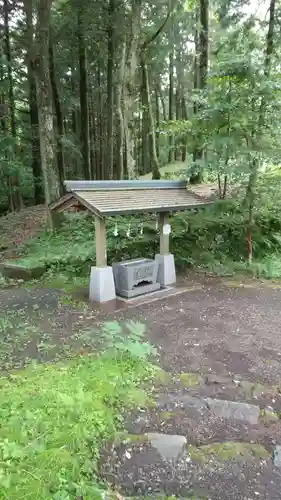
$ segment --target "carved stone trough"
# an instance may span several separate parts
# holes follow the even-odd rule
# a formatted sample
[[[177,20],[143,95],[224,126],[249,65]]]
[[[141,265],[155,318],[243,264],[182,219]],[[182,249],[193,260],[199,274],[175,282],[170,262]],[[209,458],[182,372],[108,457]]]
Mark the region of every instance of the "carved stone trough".
[[[131,298],[160,289],[160,282],[157,282],[159,264],[156,260],[142,258],[125,261],[113,264],[113,271],[115,284],[116,294],[126,298]]]

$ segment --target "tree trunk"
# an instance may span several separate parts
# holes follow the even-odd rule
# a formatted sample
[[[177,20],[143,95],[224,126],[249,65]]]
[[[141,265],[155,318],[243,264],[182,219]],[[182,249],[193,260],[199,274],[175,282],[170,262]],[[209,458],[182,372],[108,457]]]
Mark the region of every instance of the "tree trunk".
[[[64,134],[63,116],[61,106],[59,93],[56,78],[55,70],[54,53],[52,41],[50,36],[49,43],[49,62],[50,76],[52,91],[54,107],[56,116],[56,123],[57,131],[56,135],[57,151],[57,162],[58,172],[60,184],[60,191],[62,195],[64,191],[64,183],[65,177],[64,170],[64,166],[63,147],[62,142]]]
[[[59,182],[56,162],[55,143],[53,120],[52,95],[49,68],[49,63],[48,59],[49,53],[49,31],[52,0],[39,0],[38,5],[37,20],[37,37],[38,55],[36,59],[37,64],[36,68],[37,72],[37,90],[39,122],[39,131],[41,158],[42,169],[44,181],[45,200],[48,205],[59,197]]]
[[[29,110],[31,133],[32,166],[34,189],[34,194],[35,204],[40,204],[45,202],[43,184],[43,177],[41,165],[40,143],[39,136],[39,123],[36,84],[36,72],[33,57],[34,37],[33,14],[33,9],[32,0],[25,0],[24,5],[26,20],[26,41],[27,39],[26,47],[26,51],[28,78],[28,90]]]
[[[114,103],[113,83],[114,65],[114,59],[115,55],[114,46],[114,22],[115,4],[115,0],[109,0],[108,13],[108,50],[107,73],[107,175],[108,179],[113,179],[113,152],[114,140],[113,135],[114,113],[113,107]]]
[[[206,87],[207,79],[208,66],[209,36],[209,0],[199,0],[199,27],[196,28],[195,43],[195,48],[196,52],[195,57],[195,68],[194,89],[202,90]],[[202,161],[204,153],[203,146],[199,143],[203,142],[199,136],[198,141],[194,148],[193,155],[193,159],[195,166],[195,170],[190,179],[190,183],[194,184],[203,181],[202,165],[197,164]],[[194,110],[195,114],[199,112],[201,107],[195,105]]]
[[[122,104],[122,92],[124,84],[125,71],[126,57],[126,45],[125,40],[122,45],[121,54],[119,73],[118,82],[116,86],[116,107],[118,119],[117,149],[117,179],[123,179],[124,171],[124,120]]]
[[[40,143],[39,136],[39,128],[38,107],[37,102],[36,81],[33,64],[30,59],[28,62],[28,73],[29,95],[29,112],[30,116],[31,136],[32,162],[32,168],[34,187],[34,194],[35,204],[43,204],[45,200],[43,185],[43,177],[41,165]]]
[[[133,124],[134,126],[133,117],[134,107],[136,96],[136,83],[137,67],[139,52],[139,48],[141,25],[141,0],[131,0],[131,37],[127,45],[127,57],[125,67],[123,91],[123,106],[124,138],[126,156],[127,174],[129,179],[136,176],[135,166],[134,151]]]
[[[103,126],[104,114],[103,103],[102,80],[102,71],[99,64],[97,70],[97,75],[96,79],[98,87],[97,97],[98,97],[97,107],[98,111],[98,118],[97,123],[99,143],[99,159],[100,179],[106,180],[107,176],[107,171],[105,162],[104,139],[104,130]]]
[[[159,131],[160,127],[160,116],[159,97],[157,87],[156,85],[155,90],[155,108],[156,128],[157,128],[156,135],[156,146],[157,156],[159,159],[160,155],[160,135]]]
[[[185,136],[182,146],[181,158],[182,162],[184,162],[186,161],[187,151],[187,136]],[[187,107],[185,98],[183,95],[181,104],[182,108],[182,116],[183,120],[187,120]]]
[[[200,46],[199,69],[199,88],[203,90],[206,86],[207,81],[208,63],[209,41],[209,0],[200,0],[200,23],[199,42]]]
[[[172,35],[172,40],[171,41],[172,45],[169,56],[169,121],[173,121],[174,117],[174,26],[172,26],[172,31],[171,29]],[[171,133],[169,136],[169,160],[168,158],[169,163],[173,163],[175,160],[174,137]]]
[[[141,174],[145,174],[151,172],[152,168],[150,152],[149,136],[150,130],[149,117],[148,104],[147,91],[144,78],[144,74],[142,74],[141,97],[142,112],[141,127],[141,135],[142,139],[141,152],[141,168],[139,172]]]
[[[17,135],[16,122],[15,109],[14,86],[12,68],[12,58],[10,40],[9,13],[10,6],[9,5],[8,0],[3,0],[4,22],[4,49],[7,63],[8,85],[9,113],[9,119],[10,131],[14,141],[14,149],[17,145]],[[18,173],[8,173],[9,197],[9,206],[11,211],[20,210],[23,205],[20,189]],[[12,157],[10,162],[13,162]]]
[[[176,77],[177,81],[176,90],[175,102],[176,120],[178,121],[183,119],[182,112],[182,72],[183,64],[182,59],[181,48],[180,43],[176,53]],[[176,160],[181,160],[182,152],[182,142],[183,140],[181,136],[176,142],[175,154]]]
[[[147,66],[143,54],[141,57],[141,61],[143,80],[143,85],[145,90],[147,106],[147,110],[149,121],[149,135],[150,155],[152,163],[152,179],[160,179],[161,177],[159,169],[159,164],[158,160],[156,147],[155,128],[153,112],[152,107],[150,89],[149,80]]]
[[[91,175],[90,156],[89,120],[89,108],[88,85],[87,56],[87,51],[84,38],[83,15],[83,7],[78,5],[78,22],[77,26],[78,30],[78,40],[79,62],[80,84],[80,99],[81,121],[81,125],[80,129],[81,135],[81,152],[83,160],[83,174],[85,179],[90,179]]]
[[[165,121],[167,121],[167,114],[166,107],[165,98],[162,91],[161,87],[161,83],[158,87],[158,91],[161,104],[162,110],[162,114],[164,122]]]

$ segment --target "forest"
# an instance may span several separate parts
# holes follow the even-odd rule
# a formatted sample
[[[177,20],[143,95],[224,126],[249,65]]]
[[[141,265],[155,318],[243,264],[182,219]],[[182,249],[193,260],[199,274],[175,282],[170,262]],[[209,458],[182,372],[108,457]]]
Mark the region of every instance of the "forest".
[[[199,220],[199,230],[190,239],[210,249],[220,253],[237,261],[246,258],[251,263],[254,249],[262,258],[280,249],[278,206],[280,202],[279,184],[280,130],[279,118],[280,100],[280,4],[275,0],[258,3],[246,0],[156,0],[152,3],[141,0],[86,0],[82,3],[75,0],[0,0],[2,41],[1,45],[0,104],[0,209],[3,214],[19,210],[25,206],[48,204],[64,193],[64,179],[94,179],[183,178],[191,185],[201,183],[215,184],[221,203],[203,219],[200,215],[193,218],[193,226]],[[221,251],[218,241],[224,241]]]
[[[281,352],[280,329],[281,254],[281,0],[0,0],[0,463],[0,498],[12,500],[166,500],[187,499],[194,500],[281,499]],[[78,180],[181,179],[188,190],[213,193],[209,206],[171,214],[163,226],[155,213],[106,217],[106,233],[88,212],[65,211],[56,227],[47,207],[64,195],[65,180]],[[154,259],[166,225],[177,270],[177,282],[153,294],[143,294],[126,302],[119,297],[101,304],[89,299],[90,275],[99,255],[110,264],[139,257]],[[96,280],[108,288],[108,278]],[[95,234],[102,245],[95,251]]]

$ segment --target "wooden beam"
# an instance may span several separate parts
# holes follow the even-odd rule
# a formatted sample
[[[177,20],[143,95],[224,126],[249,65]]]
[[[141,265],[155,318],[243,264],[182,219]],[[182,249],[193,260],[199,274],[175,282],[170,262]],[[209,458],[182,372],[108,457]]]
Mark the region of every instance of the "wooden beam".
[[[96,267],[106,267],[107,265],[107,260],[106,237],[106,230],[105,221],[103,218],[96,216],[95,219],[95,227],[96,249]]]
[[[165,255],[169,254],[169,234],[164,234],[163,231],[164,226],[168,225],[169,223],[169,213],[165,212],[161,212],[159,215],[159,219],[160,239],[160,253],[161,255]]]

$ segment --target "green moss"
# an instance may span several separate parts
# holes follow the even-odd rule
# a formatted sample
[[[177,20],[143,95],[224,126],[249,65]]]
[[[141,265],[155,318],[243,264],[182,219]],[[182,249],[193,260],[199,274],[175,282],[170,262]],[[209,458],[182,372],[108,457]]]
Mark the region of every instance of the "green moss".
[[[126,496],[124,500],[146,500],[151,499],[153,498],[155,500],[178,500],[176,499],[180,498],[173,495],[172,496],[160,495],[156,496],[148,495],[150,496],[127,497]],[[179,497],[182,499],[189,500],[207,500],[207,497],[199,496],[195,494],[194,496],[193,494],[186,497]],[[115,500],[114,496],[111,500]]]
[[[155,383],[161,385],[168,385],[173,382],[173,374],[162,369],[157,369],[155,376]]]
[[[266,458],[270,455],[262,445],[258,444],[235,442],[228,441],[230,442],[215,443],[198,447],[190,446],[187,451],[192,459],[201,463],[208,462],[211,458],[215,458],[219,462],[223,462],[228,461],[234,459],[239,459],[262,458]]]
[[[132,444],[142,443],[147,442],[148,439],[146,434],[131,434],[125,431],[116,434],[114,441],[114,446],[118,446],[125,443]]]
[[[149,410],[149,409],[153,409],[157,408],[157,403],[153,397],[147,397],[145,404],[145,405],[142,406],[146,408]]]
[[[261,422],[265,424],[269,424],[275,422],[279,420],[279,416],[276,412],[267,410],[266,409],[262,409],[260,413],[260,418]]]
[[[127,438],[126,439],[127,442],[132,444],[143,443],[148,441],[148,439],[147,435],[143,434],[128,434]]]
[[[182,385],[186,388],[194,387],[195,386],[201,384],[202,380],[203,380],[201,376],[195,373],[187,372],[183,373],[181,373],[178,377]]]
[[[161,411],[159,414],[160,419],[163,421],[168,421],[175,418],[179,413],[174,411]]]
[[[256,383],[250,382],[246,380],[244,380],[240,382],[240,386],[248,397],[258,398],[258,397],[272,389],[260,383]]]
[[[250,288],[248,289],[256,288],[260,288],[260,283],[244,283],[239,280],[229,280],[225,281],[225,283],[226,285],[232,288]]]

